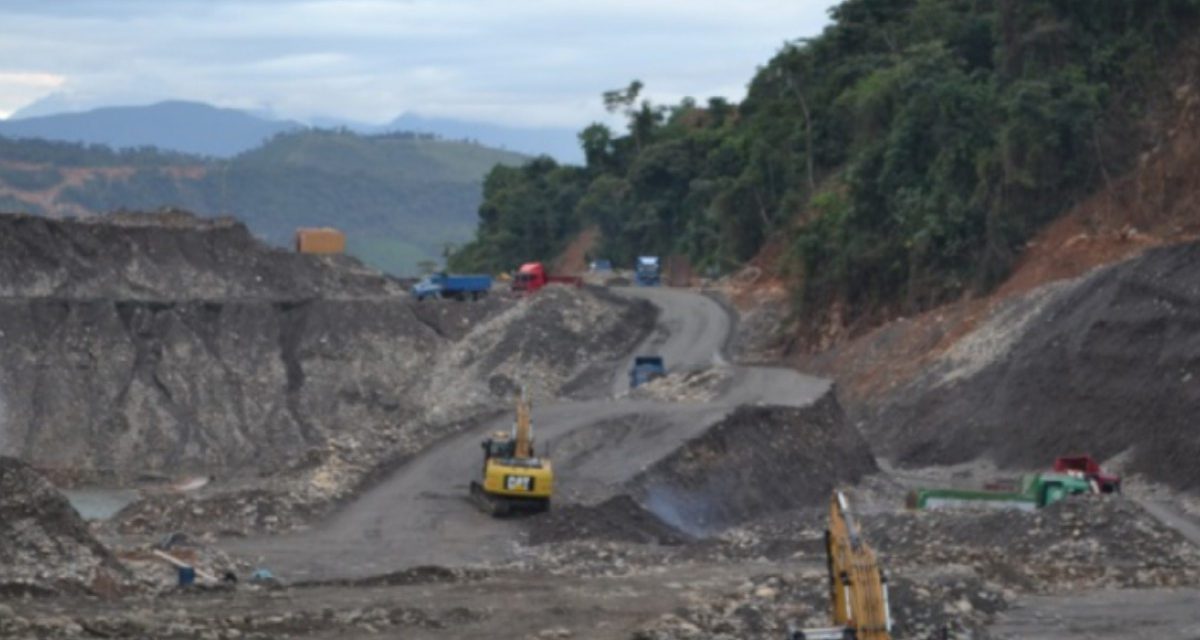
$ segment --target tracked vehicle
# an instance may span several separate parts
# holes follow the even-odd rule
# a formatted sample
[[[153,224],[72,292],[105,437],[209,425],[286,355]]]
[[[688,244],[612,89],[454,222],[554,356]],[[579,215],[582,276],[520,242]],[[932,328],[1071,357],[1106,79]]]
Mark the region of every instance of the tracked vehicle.
[[[473,501],[485,512],[497,517],[519,512],[541,512],[549,509],[554,478],[550,459],[535,455],[529,402],[523,388],[517,404],[516,418],[511,432],[497,431],[481,443],[484,453],[481,477],[471,482],[470,490]]]

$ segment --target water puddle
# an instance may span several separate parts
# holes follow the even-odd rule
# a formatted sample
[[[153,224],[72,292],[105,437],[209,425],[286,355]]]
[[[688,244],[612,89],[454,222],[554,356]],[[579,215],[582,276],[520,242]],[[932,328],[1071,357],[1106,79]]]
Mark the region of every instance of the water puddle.
[[[136,490],[125,489],[83,488],[83,489],[61,490],[71,504],[85,520],[105,520],[110,518],[123,508],[138,499],[140,493]]]

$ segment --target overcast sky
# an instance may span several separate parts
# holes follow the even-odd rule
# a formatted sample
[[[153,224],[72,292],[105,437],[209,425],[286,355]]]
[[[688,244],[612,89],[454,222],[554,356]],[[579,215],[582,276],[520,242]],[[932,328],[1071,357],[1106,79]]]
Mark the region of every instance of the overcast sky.
[[[599,94],[640,78],[655,101],[673,102],[688,95],[702,99],[716,94],[740,100],[751,74],[787,41],[818,34],[826,22],[831,0],[1,0],[0,5],[0,118],[40,100],[37,112],[72,110],[119,104],[143,104],[169,98],[203,101],[221,106],[265,110],[287,118],[331,116],[377,123],[407,112],[518,125],[578,126],[603,117]]]

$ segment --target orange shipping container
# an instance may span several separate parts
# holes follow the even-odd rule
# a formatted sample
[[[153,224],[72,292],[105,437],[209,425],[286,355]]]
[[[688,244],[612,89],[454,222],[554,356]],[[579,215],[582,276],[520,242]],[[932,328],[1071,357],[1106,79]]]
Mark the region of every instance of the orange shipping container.
[[[345,235],[336,229],[327,228],[301,228],[296,231],[295,240],[296,251],[301,253],[324,254],[335,254],[344,253],[346,244]]]

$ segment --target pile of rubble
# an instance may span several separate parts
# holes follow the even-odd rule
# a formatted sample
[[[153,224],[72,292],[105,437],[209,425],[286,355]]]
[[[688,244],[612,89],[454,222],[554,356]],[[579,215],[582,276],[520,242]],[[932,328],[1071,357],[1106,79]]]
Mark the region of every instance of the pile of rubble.
[[[626,353],[653,329],[654,314],[645,301],[635,302],[614,296],[601,289],[551,286],[494,316],[448,348],[428,372],[428,395],[423,397],[430,419],[443,421],[461,413],[463,407],[475,408],[514,398],[524,386],[535,403],[558,398],[562,389],[577,378],[587,375],[592,364],[617,358]]]
[[[732,376],[732,370],[728,367],[714,367],[681,372],[673,372],[641,385],[631,391],[630,396],[637,398],[645,398],[671,402],[707,403],[712,401],[720,394],[722,387]]]
[[[664,521],[689,533],[709,533],[774,512],[824,504],[834,486],[855,483],[878,470],[869,446],[858,431],[847,424],[834,392],[830,391],[807,407],[741,406],[732,411],[727,417],[633,479],[634,494],[640,503]]]
[[[893,567],[923,567],[952,564],[970,566],[980,577],[1029,593],[1068,590],[1178,586],[1196,583],[1200,578],[1200,551],[1175,530],[1166,527],[1135,503],[1121,497],[1097,496],[1078,496],[1034,512],[974,510],[905,511],[879,514],[863,519],[867,537]]]
[[[831,626],[827,573],[822,569],[805,569],[790,574],[774,573],[753,576],[720,598],[705,600],[664,615],[635,633],[634,638],[641,640],[740,640],[746,638],[786,638],[791,630]],[[893,637],[920,639],[935,637],[972,637],[1007,605],[1001,593],[991,590],[977,578],[969,575],[947,575],[936,581],[918,584],[905,577],[890,579],[890,599],[894,622]]]
[[[12,458],[0,457],[0,594],[43,593],[65,592],[115,595],[130,588],[131,575],[103,545],[95,539],[82,519],[63,496],[47,481],[22,462]]]

